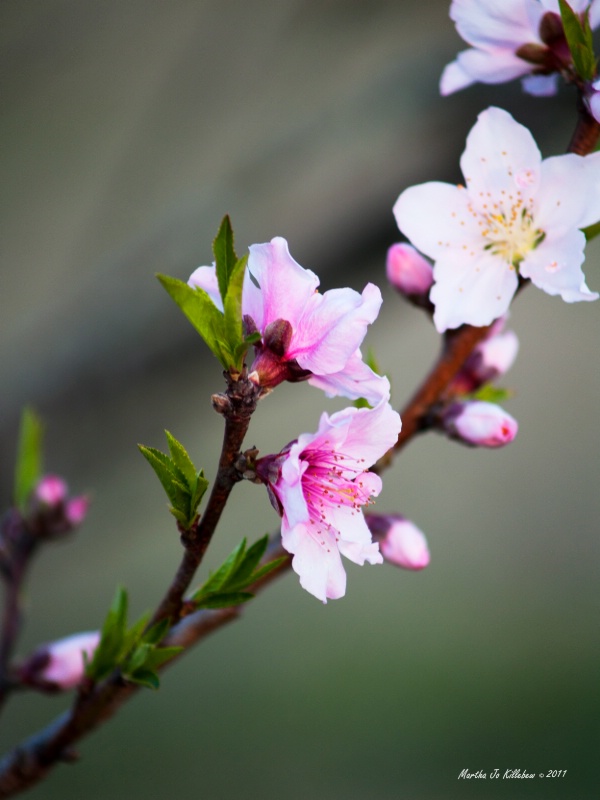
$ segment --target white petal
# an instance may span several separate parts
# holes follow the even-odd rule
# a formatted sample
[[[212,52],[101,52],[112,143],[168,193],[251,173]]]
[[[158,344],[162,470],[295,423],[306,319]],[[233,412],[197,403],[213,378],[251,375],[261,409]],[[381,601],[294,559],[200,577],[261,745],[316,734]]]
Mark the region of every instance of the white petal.
[[[466,148],[461,158],[461,166],[468,188],[470,197],[475,201],[479,197],[485,199],[488,193],[498,200],[503,190],[507,195],[520,191],[525,199],[535,194],[538,182],[541,157],[539,150],[529,130],[515,121],[509,113],[496,107],[491,107],[479,114],[477,122],[468,135]],[[517,182],[518,176],[526,173],[530,176],[527,188]]]
[[[446,66],[443,71],[440,81],[440,93],[445,96],[471,85],[475,82],[475,79],[468,74],[462,67],[457,59]]]
[[[475,80],[489,84],[501,83],[527,74],[533,69],[533,65],[516,56],[513,49],[493,48],[495,49],[469,49],[458,54],[457,59],[459,65],[464,72]]]
[[[525,93],[539,97],[545,97],[554,96],[558,90],[558,74],[554,73],[549,75],[529,75],[522,78],[522,87]]]
[[[529,42],[539,42],[539,23],[544,12],[536,0],[453,0],[449,16],[455,21],[458,32],[469,44],[480,47],[503,47],[509,49],[515,49],[521,44]]]
[[[453,256],[438,261],[434,268],[435,283],[430,293],[430,298],[435,306],[434,321],[437,331],[442,332],[449,328],[456,328],[465,323],[477,326],[485,326],[506,313],[518,284],[516,271],[500,258],[486,253],[477,258],[462,262]]]
[[[312,375],[308,380],[309,384],[324,391],[328,397],[343,396],[352,399],[364,398],[373,406],[377,405],[382,401],[387,401],[390,397],[390,384],[387,378],[376,374],[368,365],[364,363],[359,348],[349,360],[343,370],[329,375]]]
[[[465,188],[441,182],[429,182],[408,188],[400,195],[395,204],[393,210],[399,229],[419,250],[434,259],[446,254],[450,249],[459,251],[480,237],[479,228],[469,208],[469,195]]]
[[[520,271],[523,276],[531,279],[534,284],[550,295],[560,295],[567,302],[586,301],[598,299],[598,294],[590,291],[585,282],[585,278],[581,268],[584,258],[585,235],[580,231],[574,230],[559,238],[549,236],[534,250],[529,253],[520,266]]]
[[[325,603],[330,599],[336,599],[344,596],[346,587],[346,575],[342,563],[340,554],[332,534],[327,534],[323,540],[324,544],[316,540],[306,527],[299,526],[294,535],[295,544],[294,549],[290,549],[282,530],[282,543],[285,549],[293,553],[292,567],[299,576],[303,588]]]
[[[545,159],[542,165],[539,195],[536,199],[535,221],[547,234],[560,235],[574,228],[581,228],[600,220],[600,152],[590,157],[584,157],[573,154],[568,154]]]

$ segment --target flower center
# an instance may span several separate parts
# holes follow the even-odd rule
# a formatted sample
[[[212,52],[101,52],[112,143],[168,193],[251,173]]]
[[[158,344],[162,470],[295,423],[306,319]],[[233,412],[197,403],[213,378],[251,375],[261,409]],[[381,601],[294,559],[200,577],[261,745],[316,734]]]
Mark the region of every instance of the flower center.
[[[488,204],[483,204],[484,211],[475,212],[470,204],[469,209],[477,217],[483,239],[485,240],[484,249],[501,258],[516,269],[528,253],[539,245],[545,237],[545,233],[541,228],[536,228],[532,211],[533,200],[531,198],[526,202],[519,190],[513,194],[506,194],[501,201],[492,203],[491,208],[487,209]]]
[[[329,531],[339,538],[339,534],[332,526],[328,518],[330,510],[349,506],[354,512],[359,512],[362,506],[371,504],[371,490],[363,484],[360,477],[364,473],[356,469],[354,459],[350,460],[353,466],[344,465],[346,458],[338,452],[324,451],[310,451],[309,464],[302,477],[302,488],[308,506],[311,522],[315,527],[315,533]],[[351,468],[356,474],[351,478],[344,476]]]

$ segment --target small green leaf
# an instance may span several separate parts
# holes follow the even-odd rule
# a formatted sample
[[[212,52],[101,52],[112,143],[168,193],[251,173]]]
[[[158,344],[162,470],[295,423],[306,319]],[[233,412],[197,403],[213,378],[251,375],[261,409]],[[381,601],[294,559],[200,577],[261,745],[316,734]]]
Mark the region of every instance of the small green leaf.
[[[144,669],[140,669],[135,672],[136,673],[124,675],[127,680],[131,682],[151,689],[156,690],[160,687],[160,683],[158,675],[153,671]]]
[[[196,474],[196,479],[195,483],[192,487],[191,508],[192,512],[195,513],[208,487],[209,483],[205,477],[202,470]]]
[[[185,649],[180,646],[172,646],[170,647],[163,647],[161,648],[155,647],[150,650],[144,665],[145,668],[153,670],[160,668],[165,663],[173,658]]]
[[[242,367],[244,355],[247,349],[244,342],[241,305],[243,285],[248,256],[244,256],[236,264],[231,273],[227,291],[224,301],[224,322],[228,351],[232,354],[236,354],[230,365],[239,371]]]
[[[186,480],[187,487],[191,490],[196,480],[196,471],[194,465],[182,444],[172,436],[169,431],[165,431],[172,461],[179,469]]]
[[[284,556],[273,560],[269,562],[254,572],[251,577],[251,582],[252,584],[271,572],[287,561],[287,557]]]
[[[139,450],[154,470],[175,510],[181,513],[187,520],[190,510],[190,491],[187,486],[185,476],[170,458],[155,448],[138,445]]]
[[[248,549],[236,570],[232,573],[230,581],[228,581],[228,588],[243,588],[247,585],[247,581],[254,571],[263,556],[268,544],[268,535],[267,534],[255,543]]]
[[[128,597],[125,588],[119,587],[116,593],[101,630],[101,638],[93,657],[87,666],[86,673],[89,677],[95,680],[100,680],[108,675],[117,665],[124,654],[125,642],[127,631],[127,619]]]
[[[154,625],[147,631],[143,634],[142,641],[145,643],[153,645],[159,644],[166,635],[169,630],[170,625],[168,619],[163,619]]]
[[[512,393],[508,390],[500,387],[496,387],[489,383],[484,385],[471,395],[472,399],[492,403],[499,403],[503,402],[511,397]]]
[[[227,349],[223,315],[206,292],[197,287],[193,288],[178,279],[159,274],[157,277],[163,286],[204,340],[207,345],[226,370],[231,360],[230,354]]]
[[[585,12],[582,19],[565,0],[559,0],[560,12],[566,39],[572,56],[575,67],[580,77],[587,82],[595,76],[596,61],[593,49],[592,33],[589,22],[589,10]]]
[[[225,215],[222,221],[218,232],[213,242],[213,251],[215,258],[217,280],[221,297],[224,302],[228,292],[230,278],[238,260],[234,248],[234,237],[229,215]]]
[[[193,601],[204,595],[216,592],[224,586],[231,575],[235,573],[244,556],[246,544],[245,537],[242,541],[227,558],[225,562],[214,572],[200,589],[191,597]]]
[[[212,609],[216,609],[240,605],[252,599],[254,595],[246,592],[234,592],[228,593],[211,594],[199,600],[197,604],[197,608]]]
[[[31,408],[25,408],[21,417],[14,481],[14,503],[21,511],[25,512],[28,499],[33,489],[40,478],[42,466],[42,454],[43,426],[41,420]]]

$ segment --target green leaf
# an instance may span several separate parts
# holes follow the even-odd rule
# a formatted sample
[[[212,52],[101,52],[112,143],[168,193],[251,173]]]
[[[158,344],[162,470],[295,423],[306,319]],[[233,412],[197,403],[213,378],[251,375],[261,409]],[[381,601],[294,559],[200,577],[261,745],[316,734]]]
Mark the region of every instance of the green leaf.
[[[21,511],[25,512],[27,502],[32,491],[40,477],[42,466],[42,454],[43,426],[41,420],[31,408],[25,408],[21,418],[14,481],[14,503]]]
[[[208,487],[209,483],[205,477],[202,470],[196,474],[195,484],[192,486],[191,507],[192,512],[195,513]]]
[[[244,278],[248,258],[247,254],[237,262],[230,276],[227,292],[224,301],[224,321],[228,350],[232,355],[232,361],[231,366],[240,372],[243,362],[243,358],[247,349],[244,342],[242,319],[242,294]]]
[[[184,650],[184,648],[180,646],[173,646],[169,647],[163,647],[161,648],[155,647],[150,650],[144,665],[145,668],[153,670],[158,668]]]
[[[117,665],[124,654],[123,652],[127,630],[127,619],[128,597],[125,588],[119,587],[116,593],[101,630],[101,638],[93,657],[87,666],[86,671],[87,676],[95,680],[100,680],[108,675]]]
[[[240,605],[252,599],[254,595],[246,592],[234,592],[230,593],[226,593],[212,594],[202,598],[197,604],[197,608],[212,609],[216,609]]]
[[[125,678],[131,682],[151,689],[156,690],[160,687],[160,681],[158,675],[153,671],[144,669],[140,669],[135,672],[136,673],[124,675]]]
[[[197,477],[195,467],[183,445],[177,440],[172,435],[169,431],[165,431],[172,461],[185,478],[187,488],[191,490],[195,483]]]
[[[170,624],[168,619],[163,619],[154,625],[147,631],[143,634],[142,641],[145,643],[155,645],[159,644],[169,631]]]
[[[595,76],[596,61],[593,49],[592,33],[589,22],[589,10],[585,12],[582,19],[565,0],[559,0],[560,12],[566,39],[572,56],[575,67],[580,77],[587,82]]]
[[[472,399],[482,401],[493,403],[500,403],[510,398],[512,394],[509,390],[500,387],[496,387],[491,384],[485,384],[472,394]]]
[[[139,450],[154,470],[175,510],[188,519],[190,511],[190,501],[191,491],[187,488],[185,476],[169,457],[164,454],[159,450],[142,445],[138,445]]]
[[[218,591],[225,585],[229,577],[234,574],[242,560],[245,552],[246,540],[245,537],[228,557],[224,563],[209,578],[201,588],[192,596],[192,600],[195,600],[202,596]]]
[[[268,544],[268,535],[265,535],[255,543],[248,549],[236,570],[232,573],[230,581],[228,581],[228,588],[244,588],[247,584],[248,580],[263,556]]]
[[[222,221],[218,232],[213,242],[213,251],[215,258],[217,280],[221,297],[224,302],[227,295],[231,276],[238,260],[234,248],[234,237],[229,215],[225,215]]]
[[[204,340],[207,345],[224,367],[227,370],[232,359],[227,349],[223,315],[206,292],[199,288],[193,288],[178,279],[159,274],[157,277],[163,286]]]
[[[287,561],[287,557],[285,556],[273,560],[269,562],[262,567],[258,569],[252,574],[251,579],[252,584],[260,579]]]

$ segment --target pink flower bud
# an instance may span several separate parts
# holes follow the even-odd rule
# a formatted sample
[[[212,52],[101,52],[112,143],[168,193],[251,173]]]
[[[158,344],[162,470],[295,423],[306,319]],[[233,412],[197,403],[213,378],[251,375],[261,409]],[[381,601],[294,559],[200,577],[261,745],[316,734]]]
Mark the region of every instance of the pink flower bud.
[[[89,497],[82,495],[68,500],[65,507],[65,517],[68,523],[72,527],[76,527],[82,524],[89,510]]]
[[[61,477],[54,475],[46,475],[40,479],[34,491],[35,498],[41,503],[50,507],[55,507],[64,501],[67,495],[68,488],[66,483]]]
[[[480,401],[470,401],[462,403],[455,403],[448,408],[442,419],[442,426],[448,435],[467,444],[486,447],[501,447],[511,442],[516,436],[518,428],[518,422],[500,407],[492,403]]]
[[[366,518],[373,537],[379,542],[380,551],[386,561],[403,568],[415,571],[421,570],[429,564],[430,554],[426,539],[422,531],[411,521],[400,515],[392,514],[388,515],[368,514]]]
[[[478,375],[485,381],[492,380],[508,371],[516,359],[519,347],[518,338],[514,331],[505,331],[507,332],[492,336],[479,344],[475,351],[479,363],[476,369]]]
[[[79,684],[84,674],[84,663],[83,652],[90,660],[100,640],[100,631],[93,631],[75,634],[39,647],[19,668],[20,677],[25,683],[47,690],[67,690]]]
[[[433,283],[433,269],[431,264],[411,245],[404,243],[396,243],[388,249],[386,264],[386,269],[388,280],[397,290],[406,295],[426,295]]]

